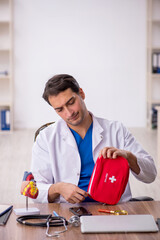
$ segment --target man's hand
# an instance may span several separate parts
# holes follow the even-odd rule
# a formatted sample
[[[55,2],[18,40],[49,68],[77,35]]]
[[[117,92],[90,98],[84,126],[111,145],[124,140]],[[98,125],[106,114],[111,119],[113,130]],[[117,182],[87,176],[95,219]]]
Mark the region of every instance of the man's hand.
[[[134,171],[137,175],[138,173],[139,175],[140,171],[139,165],[138,165],[136,156],[130,152],[125,150],[121,150],[113,147],[106,147],[102,149],[99,154],[99,157],[103,156],[103,158],[111,158],[115,159],[119,156],[121,156],[125,158],[126,159],[127,159],[129,166],[133,172]]]
[[[75,185],[70,183],[58,182],[60,183],[53,184],[49,189],[48,196],[48,200],[49,202],[53,202],[54,200],[58,195],[62,195],[65,200],[70,203],[75,204],[73,203],[78,203],[82,202],[85,198],[86,197],[88,196],[87,192],[86,192]]]
[[[103,158],[112,158],[114,159],[118,157],[116,156],[121,156],[127,159],[128,155],[129,152],[124,150],[122,150],[112,147],[106,147],[102,149],[99,154],[99,157],[103,156]]]

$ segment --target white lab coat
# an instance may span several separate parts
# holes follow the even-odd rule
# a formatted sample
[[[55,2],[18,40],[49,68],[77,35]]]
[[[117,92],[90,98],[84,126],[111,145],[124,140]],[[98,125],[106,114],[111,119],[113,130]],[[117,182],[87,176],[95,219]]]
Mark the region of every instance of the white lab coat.
[[[48,190],[51,184],[59,182],[66,182],[78,185],[80,175],[81,165],[81,161],[76,142],[73,135],[64,120],[60,119],[55,123],[46,128],[40,132],[35,143],[33,147],[32,158],[31,170],[37,182],[37,186],[39,190],[39,195],[35,202],[48,203]],[[131,152],[136,155],[140,169],[140,173],[137,175],[132,172],[136,178],[143,182],[149,183],[154,181],[157,173],[155,165],[153,160],[149,154],[143,150],[139,143],[135,139],[131,134],[120,122],[107,120],[93,116],[93,125],[92,140],[93,156],[94,162],[95,162],[101,149],[108,146],[112,146],[119,149],[123,149]],[[120,201],[128,201],[131,197],[131,193],[129,183],[128,183]],[[65,199],[61,196],[54,202],[65,202]]]

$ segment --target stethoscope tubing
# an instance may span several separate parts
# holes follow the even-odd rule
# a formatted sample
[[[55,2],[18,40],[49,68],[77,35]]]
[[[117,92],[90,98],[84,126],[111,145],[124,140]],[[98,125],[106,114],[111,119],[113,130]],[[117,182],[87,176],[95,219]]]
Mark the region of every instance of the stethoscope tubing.
[[[52,216],[51,214],[49,215],[27,215],[21,216],[16,219],[18,223],[29,226],[42,227],[47,227],[47,222],[49,222],[49,227],[55,227],[64,226],[64,222],[65,220],[65,224],[68,225],[68,224],[67,220],[63,217],[59,216]],[[43,219],[47,221],[44,222],[37,222],[33,223],[28,221],[29,220],[34,220],[32,219],[38,219],[36,220],[40,219],[43,220]]]

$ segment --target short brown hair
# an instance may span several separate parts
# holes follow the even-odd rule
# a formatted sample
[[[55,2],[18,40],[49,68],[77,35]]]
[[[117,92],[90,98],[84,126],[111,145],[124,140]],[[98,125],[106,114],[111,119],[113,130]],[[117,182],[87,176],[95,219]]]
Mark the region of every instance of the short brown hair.
[[[73,92],[79,93],[79,88],[80,88],[78,83],[71,75],[65,74],[59,74],[54,76],[48,80],[45,86],[44,92],[42,96],[46,102],[47,101],[50,104],[48,99],[50,95],[51,96],[55,96],[59,94],[60,92],[64,91],[69,88],[71,88]]]

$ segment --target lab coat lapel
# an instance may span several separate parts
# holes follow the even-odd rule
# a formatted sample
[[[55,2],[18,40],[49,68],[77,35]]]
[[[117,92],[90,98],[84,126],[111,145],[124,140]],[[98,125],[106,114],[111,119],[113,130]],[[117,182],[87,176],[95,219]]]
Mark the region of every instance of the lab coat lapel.
[[[103,134],[102,134],[104,130],[103,129],[101,125],[100,125],[98,121],[94,116],[93,119],[93,126],[92,139],[92,143],[93,153],[95,149],[103,139]]]
[[[65,143],[71,146],[76,149],[78,149],[77,146],[75,139],[73,135],[67,125],[68,124],[65,124],[61,132],[61,135],[64,142],[65,140]]]

